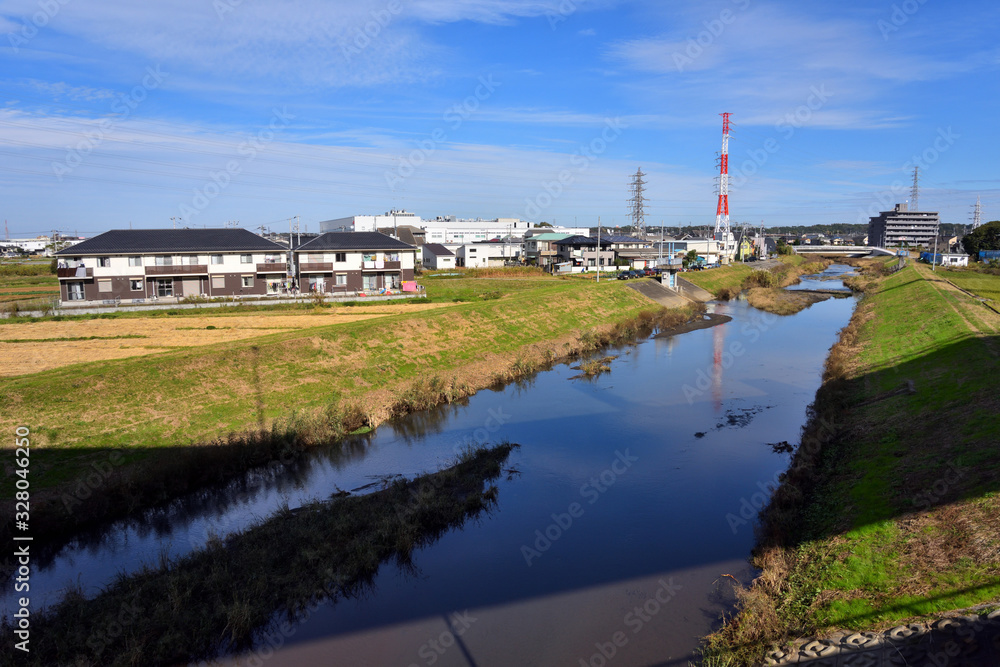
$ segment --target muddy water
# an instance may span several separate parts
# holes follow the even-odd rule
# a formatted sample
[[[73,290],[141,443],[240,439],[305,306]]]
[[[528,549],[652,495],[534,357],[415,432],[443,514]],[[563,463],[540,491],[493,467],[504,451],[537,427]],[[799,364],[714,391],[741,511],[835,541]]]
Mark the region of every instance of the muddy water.
[[[410,476],[444,467],[466,442],[505,439],[522,444],[507,463],[519,472],[499,481],[498,507],[488,517],[415,552],[412,570],[385,564],[367,597],[323,606],[280,636],[283,647],[266,664],[479,665],[686,664],[699,640],[732,604],[733,578],[746,583],[752,576],[746,560],[753,543],[753,518],[789,457],[782,443],[795,443],[819,382],[825,355],[853,311],[854,299],[830,299],[788,318],[769,315],[738,301],[710,306],[716,313],[734,318],[726,324],[619,349],[609,373],[592,380],[572,378],[579,372],[564,364],[537,375],[530,382],[479,393],[462,406],[449,406],[388,425],[335,451],[318,452],[295,470],[259,473],[223,490],[180,501],[167,510],[73,542],[32,577],[32,593],[54,601],[68,582],[77,582],[91,594],[117,573],[201,546],[211,533],[223,535],[269,515],[283,502],[292,507],[343,489],[365,492],[392,475]],[[12,591],[5,590],[4,611],[11,608]]]

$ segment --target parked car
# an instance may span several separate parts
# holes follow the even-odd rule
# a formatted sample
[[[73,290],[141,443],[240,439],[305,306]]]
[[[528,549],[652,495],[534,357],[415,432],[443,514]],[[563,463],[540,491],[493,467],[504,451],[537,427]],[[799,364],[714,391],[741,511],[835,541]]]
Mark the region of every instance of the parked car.
[[[617,275],[617,279],[620,280],[627,280],[632,277],[630,271],[623,271]]]

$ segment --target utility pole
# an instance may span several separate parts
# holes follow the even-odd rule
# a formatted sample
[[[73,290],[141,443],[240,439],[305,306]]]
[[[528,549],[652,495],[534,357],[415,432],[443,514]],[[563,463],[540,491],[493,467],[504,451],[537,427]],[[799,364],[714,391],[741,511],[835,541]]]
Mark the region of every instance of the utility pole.
[[[172,217],[170,218],[173,224],[173,229],[176,230],[176,224],[178,220],[182,220],[182,218],[178,217]]]
[[[912,211],[919,211],[919,205],[918,201],[919,193],[919,166],[914,166],[913,183],[911,189],[911,195]]]
[[[597,282],[600,283],[601,271],[600,261],[601,241],[601,220],[599,215],[598,221],[597,244],[597,259],[596,263],[597,267]]]

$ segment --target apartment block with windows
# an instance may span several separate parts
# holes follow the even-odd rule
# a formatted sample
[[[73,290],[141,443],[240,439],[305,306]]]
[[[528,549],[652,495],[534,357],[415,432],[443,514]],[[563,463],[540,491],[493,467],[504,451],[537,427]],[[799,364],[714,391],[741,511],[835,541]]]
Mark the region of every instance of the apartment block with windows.
[[[400,289],[402,281],[412,281],[418,248],[378,232],[328,232],[296,248],[295,261],[300,290],[326,293],[371,292]]]
[[[244,229],[182,229],[178,230],[111,230],[56,253],[61,300],[65,303],[99,302],[111,300],[136,303],[148,300],[175,299],[191,296],[209,297],[279,293],[287,279],[287,249]]]

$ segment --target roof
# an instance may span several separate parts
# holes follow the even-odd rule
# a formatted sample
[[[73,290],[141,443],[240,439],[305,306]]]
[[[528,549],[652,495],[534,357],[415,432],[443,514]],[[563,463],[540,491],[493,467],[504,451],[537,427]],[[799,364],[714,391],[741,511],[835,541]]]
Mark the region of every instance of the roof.
[[[553,242],[554,244],[561,245],[578,245],[597,246],[597,240],[591,237],[579,235],[573,235]]]
[[[454,253],[443,245],[431,243],[432,244],[424,244],[422,247],[433,255],[441,257],[454,256]]]
[[[602,243],[647,243],[649,242],[632,236],[624,235],[602,235]]]
[[[263,238],[245,229],[219,228],[213,229],[156,229],[134,230],[111,230],[55,253],[57,255],[84,255],[191,252],[283,251],[283,246]]]
[[[339,250],[416,250],[414,246],[403,242],[378,232],[326,232],[318,237],[298,247],[296,250],[310,252],[314,251]]]
[[[535,235],[527,238],[528,241],[554,241],[563,239],[569,237],[569,234],[561,233],[546,232],[541,234]]]

